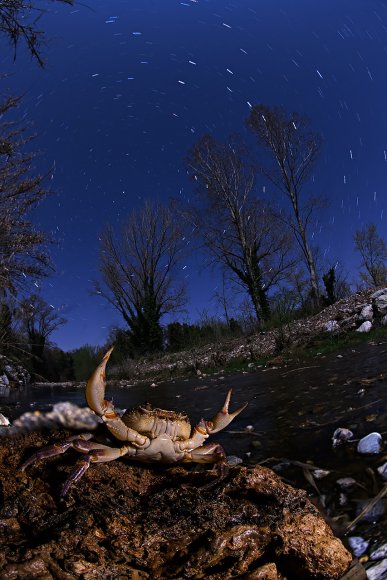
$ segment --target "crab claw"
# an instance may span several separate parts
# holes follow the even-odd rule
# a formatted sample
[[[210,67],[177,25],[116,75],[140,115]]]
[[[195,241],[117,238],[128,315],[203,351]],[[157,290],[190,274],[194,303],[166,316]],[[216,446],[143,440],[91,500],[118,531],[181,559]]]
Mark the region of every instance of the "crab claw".
[[[112,347],[107,351],[102,360],[88,380],[86,387],[86,400],[89,407],[96,413],[101,416],[104,416],[107,411],[112,408],[112,404],[105,399],[106,377],[105,373],[106,365],[114,348]]]
[[[216,433],[220,431],[229,425],[233,419],[243,411],[248,405],[248,403],[246,403],[241,407],[232,413],[229,413],[228,410],[232,392],[232,389],[230,389],[227,394],[226,399],[222,408],[217,414],[211,421],[206,422],[207,431],[211,434]]]

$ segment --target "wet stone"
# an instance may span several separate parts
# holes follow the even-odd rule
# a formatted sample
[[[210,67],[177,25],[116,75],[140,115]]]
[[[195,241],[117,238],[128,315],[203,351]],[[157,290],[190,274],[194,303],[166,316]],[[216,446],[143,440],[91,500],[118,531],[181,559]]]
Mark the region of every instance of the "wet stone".
[[[384,559],[379,563],[375,565],[368,568],[367,569],[367,579],[370,580],[385,580],[387,576],[387,559]]]
[[[362,438],[358,443],[357,450],[360,454],[376,454],[381,452],[382,448],[382,444],[383,440],[381,435],[377,432],[373,432]]]
[[[359,557],[363,555],[367,550],[370,543],[363,538],[359,536],[352,536],[348,538],[348,542],[352,552],[354,556]]]
[[[334,431],[332,439],[333,443],[333,447],[336,447],[341,445],[349,441],[353,438],[354,435],[352,431],[348,429],[344,428],[339,428]]]
[[[371,552],[370,556],[371,560],[378,560],[382,559],[387,558],[387,543],[383,543],[385,544],[380,545],[377,549]]]
[[[387,481],[387,462],[377,468],[377,470],[379,474],[383,480]]]

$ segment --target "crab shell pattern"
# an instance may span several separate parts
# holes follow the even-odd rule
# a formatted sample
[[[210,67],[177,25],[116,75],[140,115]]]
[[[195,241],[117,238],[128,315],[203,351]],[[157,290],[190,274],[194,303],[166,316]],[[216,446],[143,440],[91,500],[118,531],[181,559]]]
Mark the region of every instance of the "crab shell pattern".
[[[86,399],[90,408],[101,417],[110,433],[123,444],[118,447],[112,447],[91,441],[92,434],[88,433],[72,436],[39,450],[22,464],[21,470],[38,460],[51,457],[62,453],[72,448],[83,455],[63,486],[61,496],[66,495],[71,485],[79,480],[92,463],[112,461],[124,455],[128,455],[134,460],[148,463],[159,462],[170,464],[181,462],[214,463],[221,479],[227,474],[227,462],[224,450],[218,443],[204,444],[208,437],[226,427],[248,404],[244,405],[231,414],[228,410],[232,389],[228,392],[224,405],[211,421],[203,419],[192,429],[187,415],[178,412],[154,408],[149,405],[144,405],[125,412],[121,418],[116,412],[112,402],[105,399],[106,378],[105,373],[106,365],[113,349],[110,349],[89,379],[86,386]]]

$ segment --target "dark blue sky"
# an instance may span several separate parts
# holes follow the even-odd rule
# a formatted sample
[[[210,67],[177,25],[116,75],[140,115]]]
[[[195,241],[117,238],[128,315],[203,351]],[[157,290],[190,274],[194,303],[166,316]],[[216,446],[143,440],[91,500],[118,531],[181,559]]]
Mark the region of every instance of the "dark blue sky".
[[[57,274],[40,284],[44,297],[56,307],[65,306],[68,323],[52,336],[61,348],[70,349],[85,343],[104,343],[109,326],[120,319],[100,298],[90,295],[93,280],[98,276],[98,238],[108,221],[118,228],[130,210],[147,198],[191,197],[193,188],[185,173],[184,156],[203,133],[211,132],[217,139],[243,130],[250,104],[280,105],[310,117],[314,129],[323,136],[323,148],[310,193],[324,195],[331,201],[314,236],[330,265],[339,259],[353,280],[358,259],[353,250],[352,233],[370,221],[376,222],[380,234],[385,236],[387,158],[387,2],[383,0],[185,0],[93,0],[85,5],[70,7],[48,2],[49,12],[39,21],[49,43],[44,52],[47,64],[43,71],[19,48],[15,64],[8,46],[1,44],[0,70],[12,75],[2,82],[2,90],[25,95],[19,113],[33,123],[37,136],[35,146],[43,153],[38,166],[45,171],[55,163],[54,195],[42,203],[34,219],[59,242],[52,252]],[[190,301],[188,309],[192,321],[205,308],[212,311],[216,306],[210,301],[217,283],[215,275],[201,269],[201,259],[190,258],[184,266]]]

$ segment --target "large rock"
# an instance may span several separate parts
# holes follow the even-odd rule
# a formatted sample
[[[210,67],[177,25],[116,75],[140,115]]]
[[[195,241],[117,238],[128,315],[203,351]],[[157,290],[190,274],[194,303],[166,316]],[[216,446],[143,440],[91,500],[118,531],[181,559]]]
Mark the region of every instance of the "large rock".
[[[72,452],[31,466],[25,474],[18,471],[19,462],[39,446],[58,440],[57,436],[44,437],[38,433],[0,440],[0,458],[2,466],[2,501],[0,509],[0,578],[150,578],[203,578],[224,580],[236,578],[338,579],[345,573],[351,562],[350,555],[308,499],[305,491],[297,490],[284,483],[271,470],[259,466],[252,468],[238,466],[232,469],[226,479],[209,489],[203,489],[203,485],[213,480],[214,474],[208,471],[192,471],[182,466],[171,468],[141,466],[122,460],[92,466],[64,500],[59,499],[59,490],[79,456]]]
[[[382,317],[387,314],[387,288],[383,288],[375,292],[371,296],[373,307],[378,316]]]

